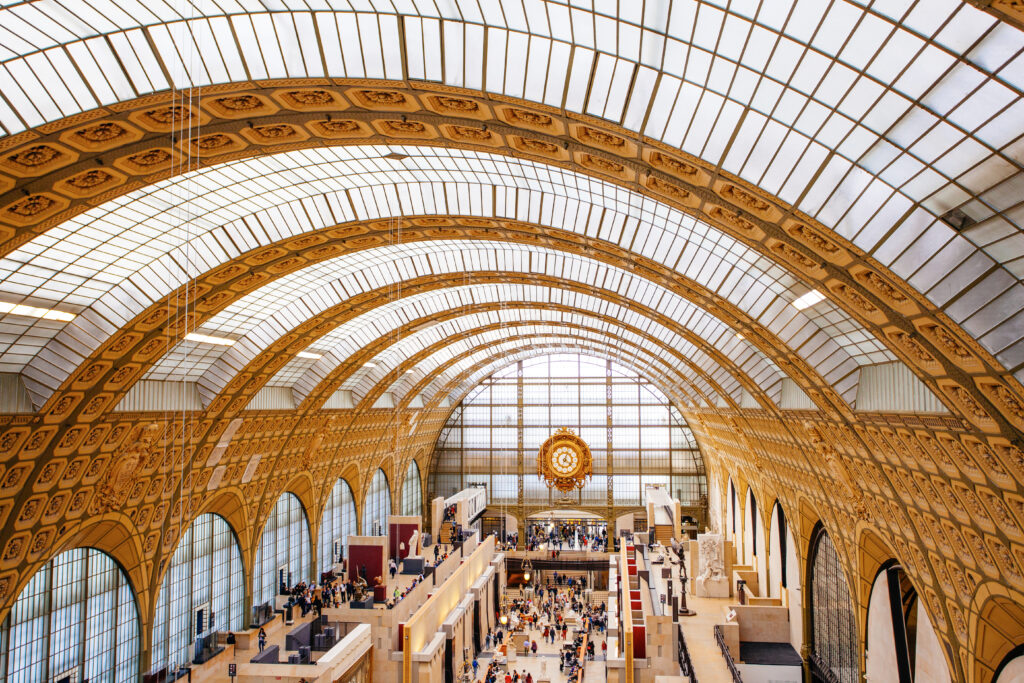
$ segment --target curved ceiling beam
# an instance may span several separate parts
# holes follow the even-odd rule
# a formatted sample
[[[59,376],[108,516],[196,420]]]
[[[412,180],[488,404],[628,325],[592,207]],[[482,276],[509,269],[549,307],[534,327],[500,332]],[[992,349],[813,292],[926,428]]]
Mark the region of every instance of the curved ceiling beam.
[[[669,364],[686,382],[700,387],[704,393],[713,393],[729,401],[732,395],[703,369],[697,366],[683,353],[674,348],[672,343],[609,315],[563,305],[548,303],[510,301],[490,304],[471,311],[455,310],[443,316],[431,315],[411,321],[406,327],[410,335],[386,335],[376,338],[372,351],[368,346],[360,350],[360,356],[370,358],[360,372],[358,367],[348,362],[347,367],[357,369],[341,382],[339,389],[353,391],[353,400],[361,400],[373,385],[393,375],[399,367],[406,373],[410,373],[409,359],[427,348],[447,350],[453,343],[466,335],[468,330],[485,325],[492,330],[521,325],[525,319],[550,325],[563,325],[581,320],[593,321],[608,328],[619,338],[630,341],[649,350],[656,349],[660,357],[673,360]],[[317,386],[312,393],[323,395],[323,389]],[[761,395],[767,405],[773,405],[768,397]]]
[[[160,256],[160,243],[173,245],[186,238],[168,231],[161,240],[148,239],[151,224],[180,223],[179,212],[201,213],[174,196],[154,198],[150,203],[163,208],[163,201],[176,199],[179,203],[143,220],[135,205],[101,210],[103,226],[69,226],[69,236],[56,246],[46,239],[4,261],[0,270],[8,269],[10,285],[58,264],[53,255],[72,251],[71,243],[91,239],[81,233],[114,231],[109,244],[88,260],[105,264],[72,291],[71,299],[86,302],[97,292],[107,291],[60,332],[49,320],[28,326],[16,315],[4,320],[25,332],[7,353],[34,357],[23,371],[38,402],[59,385],[64,370],[82,350],[96,347],[100,329],[123,326],[157,300],[196,278],[196,271],[209,271],[229,261],[240,261],[239,243],[255,248],[282,231],[306,233],[351,217],[347,205],[356,203],[373,216],[402,209],[387,202],[371,210],[365,206],[382,201],[367,189],[368,196],[341,198],[328,194],[255,213],[245,213],[219,231],[205,215],[197,216],[183,231],[199,234]],[[623,199],[614,185],[579,177],[557,169],[524,162],[513,163],[494,158],[512,169],[497,181],[505,202],[524,207],[511,212],[514,218],[525,218],[560,207],[560,213],[546,220],[547,226],[569,226],[560,237],[569,242],[602,240],[602,251],[643,256],[661,273],[683,273],[684,281],[708,281],[707,292],[749,312],[778,333],[791,322],[778,319],[776,308],[804,293],[790,274],[759,257],[755,251],[678,211],[667,211],[657,202],[630,194]],[[805,316],[820,328],[859,363],[884,362],[895,358],[855,323],[826,301]],[[280,182],[294,183],[295,174],[313,170],[279,155],[275,159],[286,168],[273,175],[235,168],[233,175],[255,176],[247,203],[234,186],[223,199],[228,215],[214,217],[216,225],[236,213],[230,200],[243,205],[275,196],[264,186],[278,176]],[[473,200],[479,185],[450,185],[453,199],[434,209],[457,213],[481,209]],[[434,200],[432,185],[399,185],[385,195],[406,198],[405,205]],[[66,279],[55,275],[53,282],[36,287],[36,296],[55,298],[68,297]],[[479,173],[447,168],[439,160],[429,159],[438,178],[460,174],[470,183]],[[321,185],[282,186],[289,196],[323,190]],[[352,163],[335,172],[334,181],[341,183],[363,165]],[[479,155],[464,155],[464,163],[483,170]],[[138,235],[122,227],[124,223],[138,222]],[[130,277],[112,288],[110,283],[119,273]],[[133,274],[122,265],[139,261],[139,270]],[[379,171],[380,176],[406,177],[399,171]],[[89,272],[80,258],[73,264],[77,272]],[[179,294],[179,305],[188,303],[188,289]],[[536,188],[518,188],[528,176]],[[252,266],[259,261],[252,254],[241,262]],[[587,184],[584,200],[577,198],[582,182]],[[51,361],[57,355],[66,360],[58,367]],[[637,232],[647,233],[642,242],[633,239]],[[217,196],[203,199],[219,207]],[[45,255],[33,253],[46,242]],[[553,175],[563,176],[559,184],[550,182]],[[502,198],[487,197],[485,207]],[[380,161],[372,154],[363,162]],[[35,346],[52,337],[45,347]]]
[[[970,209],[982,218],[1010,213],[987,193],[1022,168],[1014,152],[1022,84],[1011,75],[1024,38],[971,5],[903,12],[898,16],[846,3],[781,12],[771,3],[722,8],[703,3],[684,3],[609,15],[548,2],[527,13],[517,2],[501,2],[482,12],[476,3],[457,3],[443,10],[444,32],[437,17],[383,12],[277,11],[225,13],[218,8],[197,14],[133,17],[139,10],[84,9],[99,29],[84,21],[38,24],[17,10],[4,10],[4,26],[21,26],[32,39],[5,43],[5,98],[0,111],[0,129],[9,135],[34,127],[42,134],[65,128],[46,121],[85,119],[129,108],[128,101],[143,95],[150,112],[156,102],[171,100],[184,111],[135,116],[131,129],[181,133],[216,116],[252,119],[253,110],[310,109],[337,113],[354,107],[415,112],[421,105],[373,95],[366,83],[440,83],[446,94],[465,93],[500,102],[530,94],[538,108],[611,123],[631,140],[646,138],[699,156],[717,172],[726,171],[761,186],[838,230],[854,233],[879,213],[892,225],[910,208],[932,218],[977,196],[986,199]],[[438,133],[407,127],[408,120],[392,117],[389,126],[331,128],[338,135],[384,134],[429,137]],[[466,125],[453,126],[464,139],[487,144],[477,125],[492,118],[489,110],[449,107]],[[279,144],[289,135],[276,126],[263,127],[225,140],[220,146]],[[351,85],[339,99],[289,90],[298,78]],[[250,102],[230,91],[239,83],[268,85],[265,99]],[[175,102],[176,90],[215,85],[220,97],[209,97]],[[174,147],[193,154],[215,153],[216,145],[191,143],[187,133]],[[969,104],[979,92],[1000,111]],[[447,113],[445,95],[430,108]],[[949,73],[956,73],[958,88],[949,87]]]
[[[573,340],[605,345],[609,349],[621,348],[628,351],[634,361],[632,365],[637,371],[687,405],[701,404],[710,406],[714,404],[713,398],[678,374],[673,368],[651,352],[627,340],[608,336],[599,329],[580,325],[568,325],[563,328],[527,321],[515,328],[515,333],[510,335],[495,334],[503,329],[486,326],[478,328],[456,349],[455,353],[443,358],[435,358],[444,347],[439,345],[435,348],[425,350],[412,359],[408,365],[413,368],[418,362],[429,361],[434,367],[428,372],[421,374],[421,380],[428,385],[446,370],[486,352],[487,348],[498,347],[521,348],[532,340]],[[392,385],[396,378],[386,378],[373,386],[355,408],[357,414],[370,408]],[[406,408],[414,395],[406,391],[399,403]]]
[[[453,378],[463,376],[467,367],[476,368],[481,361],[481,354],[488,358],[488,354],[493,354],[498,344],[488,344],[478,346],[468,351],[463,352],[441,363],[431,372],[426,374],[410,386],[406,386],[398,405],[400,410],[408,409],[416,396],[426,397],[425,404],[436,403],[434,399],[449,394],[448,388]],[[686,385],[673,384],[653,379],[650,367],[631,362],[629,366],[640,375],[646,377],[677,404],[690,406],[698,404],[693,395],[685,389]],[[707,395],[700,391],[699,396]],[[513,348],[522,348],[521,344]]]
[[[924,318],[911,322],[896,320],[879,337],[884,339],[895,348],[902,347],[899,355],[919,367],[918,374],[934,384],[935,368],[942,365],[941,358],[956,356],[956,362],[950,361],[946,368],[942,368],[951,379],[934,388],[935,392],[959,406],[963,412],[969,413],[973,421],[999,422],[986,414],[986,403],[992,404],[998,413],[1014,412],[1013,403],[1008,404],[1000,398],[1007,389],[998,383],[985,383],[980,388],[962,380],[963,371],[959,366],[972,363],[983,367],[986,356],[981,352],[981,362],[963,345],[958,346],[955,338],[949,336],[948,329],[941,324],[933,324]],[[67,367],[70,363],[53,363],[49,355],[35,374],[35,379],[45,378],[49,381],[64,372],[62,366]],[[945,353],[933,354],[912,336],[923,333],[924,338],[933,341],[936,349],[943,348]],[[59,356],[66,352],[73,354],[82,346],[78,338],[75,344],[61,344]],[[75,397],[64,396],[62,407],[74,409]],[[95,339],[99,337],[96,329],[86,332],[83,328],[82,333],[83,338]],[[847,373],[852,378],[844,388],[848,396],[856,379]],[[842,290],[852,296],[855,291],[844,284]],[[845,410],[840,400],[834,407],[841,412]],[[801,360],[787,358],[779,363],[787,363]],[[868,301],[862,295],[857,293],[858,301]],[[977,402],[976,397],[981,397],[981,403]],[[901,325],[908,328],[901,331]],[[828,402],[834,402],[832,396]],[[99,405],[92,405],[95,410]]]
[[[632,350],[604,343],[581,339],[574,339],[564,342],[524,343],[508,348],[499,348],[502,342],[496,342],[476,348],[467,357],[476,356],[485,351],[483,358],[475,358],[472,366],[461,368],[457,375],[441,384],[424,404],[426,411],[437,409],[454,388],[465,386],[465,393],[451,401],[453,409],[480,381],[469,386],[465,378],[483,373],[490,374],[497,370],[499,364],[564,350],[594,354],[606,359],[621,363],[645,377],[676,404],[681,404],[694,400],[677,386],[663,383],[659,378],[652,378],[647,375],[645,365],[634,357]],[[399,408],[407,408],[410,400],[415,394],[410,392]],[[441,425],[447,420],[446,416]]]
[[[754,396],[762,391],[758,384],[765,385],[772,400],[778,400],[777,380],[783,376],[778,368],[762,357],[758,357],[754,366],[734,362],[705,343],[703,339],[684,329],[684,335],[677,334],[678,322],[668,317],[653,313],[651,317],[635,307],[626,307],[590,294],[545,286],[508,283],[500,285],[461,285],[411,295],[383,305],[349,320],[317,339],[311,339],[305,351],[320,355],[320,359],[295,357],[274,374],[267,384],[292,387],[298,403],[325,376],[325,372],[316,368],[344,363],[353,352],[372,335],[404,337],[433,321],[440,321],[469,312],[499,310],[503,308],[545,306],[553,310],[576,310],[596,312],[611,316],[645,330],[653,330],[656,337],[694,357],[694,363],[706,354],[718,366],[727,367],[743,387]],[[738,386],[731,380],[727,386],[732,394]],[[159,366],[146,376],[153,377]]]
[[[250,362],[237,370],[233,380],[209,404],[209,413],[232,415],[243,409],[258,389],[284,367],[292,357],[343,322],[358,319],[359,315],[403,297],[451,286],[452,278],[446,275],[434,275],[404,282],[400,288],[388,286],[348,300],[304,322],[283,334]],[[753,378],[747,378],[737,366],[699,337],[668,316],[636,302],[628,302],[617,292],[572,281],[567,279],[510,272],[464,273],[459,283],[477,283],[512,284],[568,291],[577,296],[591,296],[655,321],[687,339],[732,373],[755,397],[762,392]],[[299,406],[300,411],[315,410],[335,391],[347,375],[362,366],[373,356],[369,353],[363,352],[337,365],[306,394]],[[731,335],[733,343],[741,343]],[[766,408],[772,401],[765,401]]]
[[[669,352],[668,348],[658,344],[652,349],[645,346],[645,339],[628,331],[608,330],[608,321],[581,315],[582,322],[554,322],[540,318],[516,320],[508,322],[490,322],[466,329],[447,338],[442,338],[408,356],[398,358],[399,362],[386,369],[376,368],[373,376],[360,381],[361,394],[352,398],[358,398],[357,410],[370,406],[385,392],[400,384],[408,384],[402,380],[406,374],[413,374],[412,380],[425,380],[428,384],[439,371],[436,366],[446,367],[456,358],[474,351],[473,343],[484,344],[503,341],[509,331],[515,332],[508,339],[525,338],[527,334],[519,332],[520,328],[538,330],[538,334],[558,333],[563,330],[577,330],[601,337],[606,336],[640,351],[648,358],[648,365],[658,365],[664,376],[674,376],[709,404],[714,404],[717,397],[729,402],[729,396],[713,383],[701,386],[656,352]],[[404,397],[409,387],[405,385],[402,395]]]
[[[602,259],[537,244],[524,246],[503,241],[475,240],[429,241],[415,245],[417,252],[409,254],[410,245],[375,247],[359,253],[357,260],[335,259],[288,274],[248,295],[198,329],[207,334],[223,336],[222,329],[242,329],[246,334],[231,347],[208,350],[213,365],[196,377],[202,390],[208,397],[222,390],[229,377],[265,350],[268,344],[307,319],[321,316],[328,310],[363,294],[370,285],[384,282],[400,290],[406,280],[447,272],[454,286],[467,277],[469,272],[488,271],[522,272],[534,275],[550,274],[583,283],[592,288],[605,287],[616,290],[625,301],[654,308],[681,321],[691,339],[699,336],[718,348],[718,353],[751,374],[762,373],[762,362],[721,318],[705,313],[700,306],[668,290],[668,277],[655,286],[639,263],[618,257],[610,267]],[[831,374],[824,381],[841,381],[846,374],[856,372],[857,364],[823,336],[809,347],[823,354],[833,351]],[[778,315],[813,338],[817,328],[793,308]],[[332,362],[345,360],[343,355],[322,361],[309,371],[301,383],[307,388],[322,378]],[[187,343],[183,349],[175,349],[152,370],[161,374],[161,365],[175,366],[194,349]],[[266,303],[272,301],[272,309],[253,315],[232,315],[232,311],[249,311]]]
[[[494,350],[493,345],[486,348],[487,352],[470,366],[461,368],[459,372],[446,380],[424,404],[424,410],[428,412],[440,408],[443,400],[449,397],[452,410],[478,385],[481,379],[503,367],[510,362],[553,352],[550,345],[528,345],[518,348]],[[684,405],[689,397],[684,394],[680,395],[677,387],[665,387],[651,381],[670,398],[675,406]],[[438,430],[442,429],[448,418],[447,414],[444,419],[439,421]],[[621,362],[621,358],[613,356],[603,356],[612,361]],[[635,365],[630,366],[644,377],[643,372],[637,369]],[[611,354],[617,353],[616,347],[611,347]],[[713,410],[717,410],[717,406],[709,406]]]

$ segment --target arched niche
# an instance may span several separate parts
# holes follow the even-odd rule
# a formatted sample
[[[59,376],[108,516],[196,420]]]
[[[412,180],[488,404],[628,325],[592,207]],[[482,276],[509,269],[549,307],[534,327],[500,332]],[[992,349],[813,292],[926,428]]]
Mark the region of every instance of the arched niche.
[[[407,516],[423,516],[423,491],[421,473],[416,460],[410,460],[403,481],[400,508],[401,514]]]
[[[776,500],[772,507],[768,520],[767,593],[769,597],[783,599],[783,604],[789,605],[790,621],[789,641],[799,651],[803,640],[802,621],[801,614],[803,597],[801,583],[798,546],[788,519],[780,502]]]
[[[812,672],[816,672],[824,680],[832,679],[837,683],[860,683],[860,671],[857,624],[850,585],[838,553],[830,535],[819,522],[812,531],[809,547],[807,581],[807,608],[809,615]]]
[[[895,559],[884,564],[875,576],[868,601],[865,635],[865,671],[868,681],[891,681],[895,683],[949,683],[951,678],[939,640],[927,614],[925,607],[909,577]]]

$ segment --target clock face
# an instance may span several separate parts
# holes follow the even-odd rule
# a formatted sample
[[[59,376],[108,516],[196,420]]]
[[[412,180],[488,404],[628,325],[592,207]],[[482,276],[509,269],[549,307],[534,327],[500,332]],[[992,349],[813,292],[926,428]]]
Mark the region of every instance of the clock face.
[[[558,430],[542,444],[538,454],[538,475],[544,479],[548,486],[566,493],[582,487],[585,479],[592,475],[592,459],[589,448],[586,443],[570,430],[563,428]]]
[[[562,444],[552,451],[551,458],[551,466],[554,471],[561,476],[566,477],[572,476],[580,466],[581,462],[580,456],[576,449],[567,444]]]

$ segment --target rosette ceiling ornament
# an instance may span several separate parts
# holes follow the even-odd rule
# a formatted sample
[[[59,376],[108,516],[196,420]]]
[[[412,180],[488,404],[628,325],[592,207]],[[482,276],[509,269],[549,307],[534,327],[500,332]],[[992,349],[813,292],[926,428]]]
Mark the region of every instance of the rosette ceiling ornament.
[[[583,487],[585,480],[592,476],[593,466],[591,453],[587,444],[569,428],[559,428],[540,447],[537,460],[538,474],[545,482],[549,488],[554,488],[565,494]]]

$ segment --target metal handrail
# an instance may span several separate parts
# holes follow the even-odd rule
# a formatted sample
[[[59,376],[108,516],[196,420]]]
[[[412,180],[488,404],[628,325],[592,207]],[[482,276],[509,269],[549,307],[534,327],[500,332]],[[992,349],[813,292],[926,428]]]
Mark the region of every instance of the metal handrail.
[[[679,650],[678,655],[681,672],[683,675],[688,677],[690,683],[698,683],[693,664],[681,625],[679,625]]]
[[[733,659],[728,647],[725,642],[723,632],[721,626],[716,624],[714,627],[715,638],[723,655],[732,677],[734,683],[742,683],[742,679]]]
[[[838,677],[834,672],[817,654],[812,652],[808,658],[812,671],[814,675],[827,683],[841,683]]]

